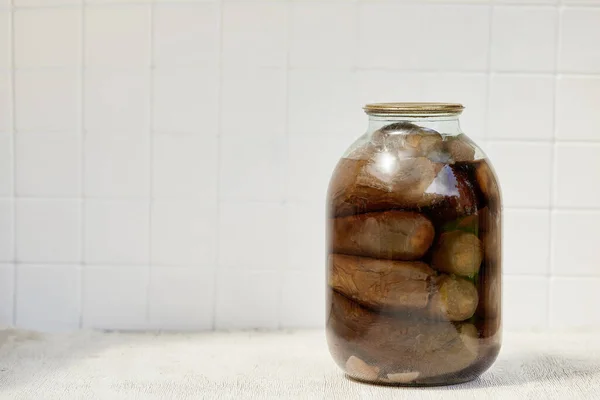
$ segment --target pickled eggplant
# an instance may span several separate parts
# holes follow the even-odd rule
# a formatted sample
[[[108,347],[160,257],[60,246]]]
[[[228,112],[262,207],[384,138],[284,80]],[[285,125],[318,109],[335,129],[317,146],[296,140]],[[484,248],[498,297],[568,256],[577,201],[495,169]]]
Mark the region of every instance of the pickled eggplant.
[[[424,216],[417,213],[392,210],[378,213],[369,213],[337,218],[332,221],[333,231],[333,252],[347,254],[386,259],[405,260],[414,260],[423,256],[432,244],[435,233],[432,223]]]
[[[386,150],[396,150],[407,156],[424,156],[426,157],[441,151],[444,145],[443,137],[440,133],[434,130],[421,127],[406,121],[394,123],[385,126],[373,133],[373,136],[371,141],[374,145]]]
[[[331,254],[330,259],[329,285],[335,290],[369,308],[404,309],[422,309],[426,307],[429,301],[431,280],[435,275],[434,271],[426,264],[422,262],[400,261],[386,260],[338,254]]]
[[[332,215],[337,217],[365,212],[385,210],[401,207],[418,207],[431,206],[443,200],[443,196],[432,194],[426,192],[442,168],[444,164],[434,162],[425,157],[401,158],[396,154],[384,152],[377,154],[376,159],[365,160],[343,159],[337,164],[330,189],[331,197],[330,206]]]
[[[476,328],[468,323],[456,323],[445,321],[427,321],[380,314],[367,309],[333,291],[332,296],[332,309],[327,322],[328,338],[335,361],[345,368],[348,359],[354,355],[370,367],[367,371],[374,372],[376,367],[382,379],[376,379],[384,384],[388,374],[411,372],[419,372],[418,379],[424,379],[458,372],[466,368],[477,359],[478,346],[474,346]],[[345,371],[353,377],[360,380],[365,376],[352,375],[352,371]],[[469,324],[469,328],[462,327]],[[337,352],[336,348],[343,349]]]
[[[471,281],[444,274],[438,275],[424,262],[386,260],[337,254],[331,254],[330,259],[329,285],[332,289],[367,308],[386,312],[411,311],[415,317],[420,310],[424,310],[422,315],[429,318],[450,321],[462,321],[472,317],[478,305],[478,291]]]

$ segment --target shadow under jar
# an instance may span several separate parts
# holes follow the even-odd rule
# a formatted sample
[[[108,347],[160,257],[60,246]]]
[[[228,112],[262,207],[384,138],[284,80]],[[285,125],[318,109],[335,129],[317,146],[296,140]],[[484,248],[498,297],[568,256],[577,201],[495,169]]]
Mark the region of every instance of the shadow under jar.
[[[352,379],[379,384],[417,386],[453,384],[472,380],[488,369],[497,357],[501,342],[501,196],[496,176],[484,153],[461,131],[458,118],[464,108],[459,104],[435,103],[382,103],[364,106],[370,120],[367,132],[350,146],[335,168],[328,190],[327,263],[327,339],[333,359]]]

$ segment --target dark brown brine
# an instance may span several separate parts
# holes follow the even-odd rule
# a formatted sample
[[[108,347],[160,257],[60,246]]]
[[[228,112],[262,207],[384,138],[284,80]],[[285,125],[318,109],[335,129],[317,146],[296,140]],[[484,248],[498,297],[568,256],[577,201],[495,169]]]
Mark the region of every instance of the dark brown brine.
[[[328,193],[327,334],[330,351],[337,364],[353,379],[374,383],[396,385],[434,385],[458,383],[474,379],[492,365],[499,351],[501,339],[501,198],[494,170],[481,151],[463,134],[448,135],[420,126],[418,121],[397,121],[377,129],[339,161],[331,180]]]

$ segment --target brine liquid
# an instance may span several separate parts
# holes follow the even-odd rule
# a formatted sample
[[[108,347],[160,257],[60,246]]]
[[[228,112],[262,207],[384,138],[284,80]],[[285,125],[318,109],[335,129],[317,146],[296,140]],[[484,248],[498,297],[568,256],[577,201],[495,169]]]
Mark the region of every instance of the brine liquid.
[[[443,162],[424,157],[387,158],[383,152],[367,159],[341,159],[334,173],[329,192],[328,244],[327,333],[330,350],[336,362],[351,378],[375,383],[403,385],[431,385],[457,383],[473,379],[489,367],[498,355],[501,338],[501,199],[494,172],[486,159]]]

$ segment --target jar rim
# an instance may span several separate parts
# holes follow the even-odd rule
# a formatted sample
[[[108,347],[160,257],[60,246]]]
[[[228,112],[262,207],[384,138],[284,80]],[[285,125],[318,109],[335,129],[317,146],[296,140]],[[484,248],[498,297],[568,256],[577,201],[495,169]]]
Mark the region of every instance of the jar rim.
[[[464,109],[463,105],[459,103],[424,102],[388,102],[386,103],[374,103],[366,104],[363,108],[367,115],[396,115],[401,116],[418,115],[422,116],[453,115],[460,115]]]

